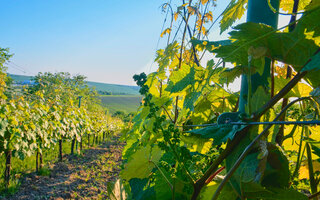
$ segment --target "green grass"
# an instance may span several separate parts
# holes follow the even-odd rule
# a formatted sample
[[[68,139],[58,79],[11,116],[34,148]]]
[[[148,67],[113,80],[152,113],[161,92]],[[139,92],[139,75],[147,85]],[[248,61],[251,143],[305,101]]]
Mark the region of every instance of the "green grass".
[[[42,176],[50,176],[51,174],[51,170],[47,167],[46,166],[42,168],[39,170],[39,175]]]
[[[113,113],[117,111],[122,111],[126,113],[135,112],[136,112],[139,106],[142,99],[142,96],[134,95],[104,95],[99,97],[103,106],[109,109],[110,113]]]

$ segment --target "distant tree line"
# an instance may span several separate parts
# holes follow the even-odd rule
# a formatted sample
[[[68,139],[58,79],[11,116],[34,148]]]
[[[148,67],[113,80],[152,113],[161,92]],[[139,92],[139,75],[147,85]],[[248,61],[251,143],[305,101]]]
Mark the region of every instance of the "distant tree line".
[[[103,95],[112,95],[112,92],[104,91],[98,90],[98,94]]]
[[[112,113],[112,117],[116,117],[120,119],[124,122],[130,122],[135,114],[134,112],[131,112],[127,114],[123,111],[116,111],[113,115]]]
[[[123,92],[118,92],[114,93],[107,91],[98,90],[98,94],[103,95],[127,95],[129,94],[124,92],[122,93]]]

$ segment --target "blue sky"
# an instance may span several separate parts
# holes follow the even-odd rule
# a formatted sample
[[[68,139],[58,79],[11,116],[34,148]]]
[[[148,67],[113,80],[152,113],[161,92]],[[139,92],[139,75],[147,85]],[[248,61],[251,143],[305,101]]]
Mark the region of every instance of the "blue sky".
[[[132,80],[133,74],[141,71],[153,58],[164,17],[160,10],[161,0],[88,0],[8,0],[1,0],[0,13],[1,22],[0,41],[0,47],[9,47],[14,56],[12,62],[21,67],[25,73],[10,64],[8,66],[8,73],[32,75],[42,71],[67,71],[73,74],[79,73],[87,76],[89,80],[121,84],[135,84]]]
[[[48,71],[53,72],[66,71],[72,74],[81,74],[87,76],[88,80],[102,82],[120,84],[135,85],[132,76],[143,71],[149,73],[155,68],[155,64],[152,65],[154,59],[156,48],[163,48],[162,43],[157,44],[165,15],[160,8],[161,4],[167,1],[159,0],[0,0],[0,17],[1,21],[0,36],[0,47],[4,48],[8,47],[13,54],[12,63],[7,65],[9,73],[28,75],[36,75],[39,71],[44,72]],[[212,30],[208,38],[215,41],[224,38],[228,35],[219,36],[218,22]],[[214,19],[221,13],[229,1],[217,1],[217,7],[214,11]]]

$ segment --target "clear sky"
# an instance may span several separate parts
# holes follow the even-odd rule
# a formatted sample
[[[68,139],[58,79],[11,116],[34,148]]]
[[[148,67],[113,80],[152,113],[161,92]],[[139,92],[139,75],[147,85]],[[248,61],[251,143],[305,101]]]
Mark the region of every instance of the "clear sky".
[[[1,21],[0,32],[0,47],[4,48],[9,47],[14,56],[11,61],[15,64],[8,64],[8,72],[17,74],[30,75],[36,74],[40,71],[49,71],[53,72],[62,71],[67,71],[73,74],[82,74],[88,77],[88,80],[111,83],[133,85],[132,76],[136,73],[141,72],[152,61],[164,18],[160,8],[162,0],[36,0],[0,0],[0,17]]]
[[[132,76],[143,71],[148,73],[152,70],[151,65],[154,59],[155,53],[165,14],[161,12],[160,5],[166,1],[160,0],[0,0],[0,17],[1,21],[0,32],[0,47],[4,48],[9,47],[14,56],[11,63],[7,65],[9,73],[28,75],[36,75],[39,71],[44,72],[48,71],[53,72],[66,71],[72,74],[81,74],[87,76],[88,80],[100,82],[120,84],[135,85]],[[222,0],[217,2],[214,14],[214,20],[226,6],[229,1]],[[211,32],[209,39],[219,40],[227,35],[219,36],[218,22]]]

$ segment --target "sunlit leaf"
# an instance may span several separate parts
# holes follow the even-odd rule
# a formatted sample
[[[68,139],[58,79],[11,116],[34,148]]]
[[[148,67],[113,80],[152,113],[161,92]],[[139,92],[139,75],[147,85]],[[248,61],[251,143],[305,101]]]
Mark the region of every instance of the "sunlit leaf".
[[[230,27],[231,27],[234,22],[242,17],[246,10],[246,9],[245,5],[247,4],[247,0],[232,0],[229,6],[223,14],[220,24],[221,33],[228,29]]]
[[[138,178],[143,179],[148,177],[152,171],[152,170],[159,161],[162,155],[162,152],[158,146],[151,148],[150,144],[149,146],[143,147],[141,148],[134,153],[131,157],[129,161],[126,165],[124,170],[121,173],[121,177],[126,180],[129,180],[133,178]]]

